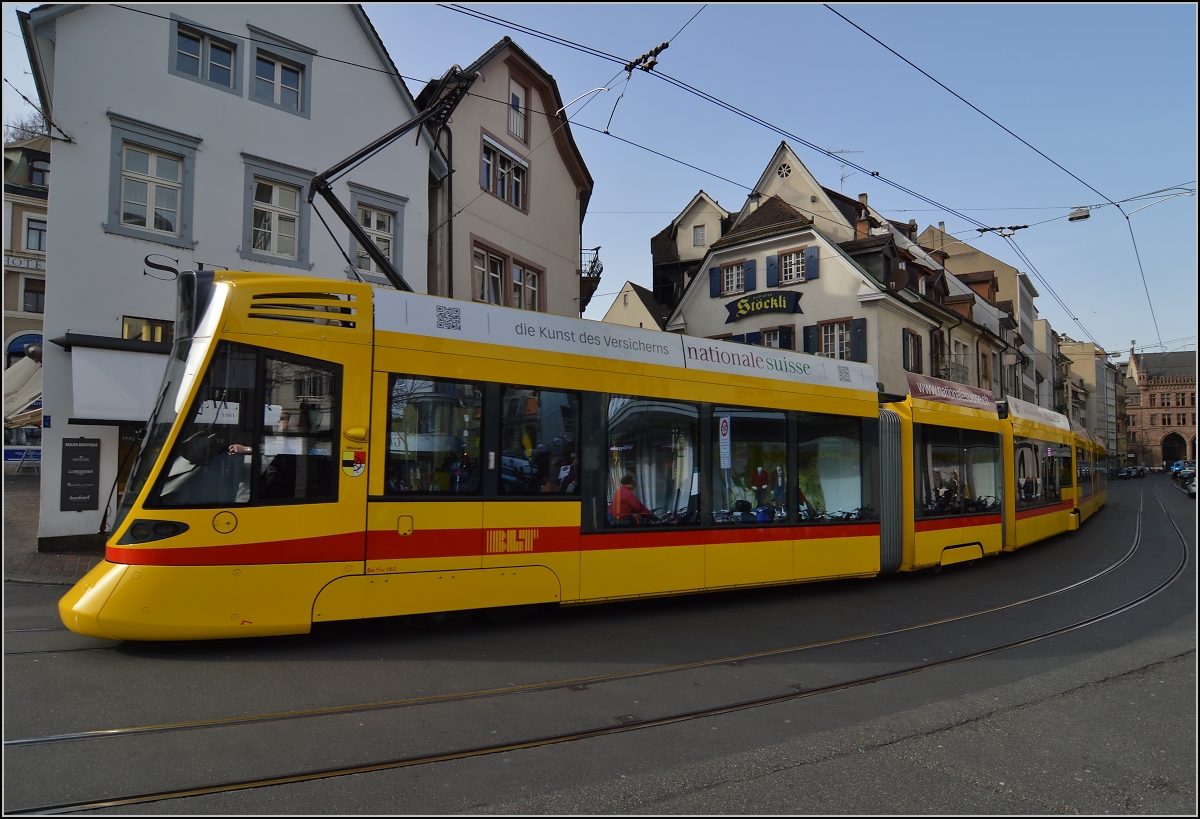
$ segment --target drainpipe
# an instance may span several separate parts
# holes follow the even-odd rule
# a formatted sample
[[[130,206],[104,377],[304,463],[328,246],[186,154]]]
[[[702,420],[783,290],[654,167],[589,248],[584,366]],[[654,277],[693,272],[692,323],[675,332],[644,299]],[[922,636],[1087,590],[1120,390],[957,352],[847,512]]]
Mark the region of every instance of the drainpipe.
[[[446,177],[448,186],[447,199],[447,246],[448,298],[454,299],[453,257],[454,259],[453,240],[453,175],[454,171],[453,156],[453,142],[452,131],[448,128],[444,128],[447,140],[447,156],[448,172]]]

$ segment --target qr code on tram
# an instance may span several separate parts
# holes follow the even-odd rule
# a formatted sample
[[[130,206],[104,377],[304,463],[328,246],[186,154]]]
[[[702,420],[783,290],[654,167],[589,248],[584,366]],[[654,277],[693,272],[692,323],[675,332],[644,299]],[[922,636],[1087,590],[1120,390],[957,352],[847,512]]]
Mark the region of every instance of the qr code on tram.
[[[842,382],[851,383],[851,378],[849,366],[839,365],[837,367],[839,380]]]
[[[461,308],[455,307],[436,305],[437,329],[443,329],[461,331]]]

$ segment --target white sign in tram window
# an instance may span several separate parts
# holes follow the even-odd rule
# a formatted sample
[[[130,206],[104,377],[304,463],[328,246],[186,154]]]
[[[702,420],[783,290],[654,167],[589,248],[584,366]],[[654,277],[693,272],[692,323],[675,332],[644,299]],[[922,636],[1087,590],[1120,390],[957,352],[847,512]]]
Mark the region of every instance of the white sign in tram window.
[[[732,469],[731,456],[730,430],[731,424],[731,416],[727,415],[718,416],[719,422],[720,469]]]
[[[194,423],[203,424],[236,425],[239,421],[239,402],[219,402],[211,400],[202,401]]]

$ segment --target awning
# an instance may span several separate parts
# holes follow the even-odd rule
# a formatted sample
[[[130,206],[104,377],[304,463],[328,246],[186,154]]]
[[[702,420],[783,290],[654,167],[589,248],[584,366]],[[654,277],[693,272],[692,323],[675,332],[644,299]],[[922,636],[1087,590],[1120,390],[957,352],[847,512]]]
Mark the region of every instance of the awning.
[[[168,359],[165,355],[76,346],[72,350],[73,420],[145,422],[149,418],[160,387]]]
[[[3,373],[5,428],[33,425],[40,425],[41,413],[42,379],[42,368],[40,363],[29,357],[25,357],[16,362]]]

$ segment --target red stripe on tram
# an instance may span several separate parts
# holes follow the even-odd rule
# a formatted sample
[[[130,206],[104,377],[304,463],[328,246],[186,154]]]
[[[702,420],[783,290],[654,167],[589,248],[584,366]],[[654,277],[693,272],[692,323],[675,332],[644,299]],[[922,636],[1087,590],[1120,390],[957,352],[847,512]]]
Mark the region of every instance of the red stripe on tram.
[[[1017,520],[1022,520],[1047,514],[1070,510],[1074,508],[1072,499],[1064,500],[1059,505],[1052,505],[1025,510],[1021,510],[1016,513]]]
[[[988,525],[999,525],[1001,521],[1000,514],[947,518],[942,518],[931,520],[916,520],[915,525],[915,531],[920,532]]]
[[[166,547],[144,547],[110,546],[106,547],[106,561],[119,564],[177,566],[277,564],[361,561],[364,557],[364,538],[361,532],[278,541],[230,545],[174,548]]]

